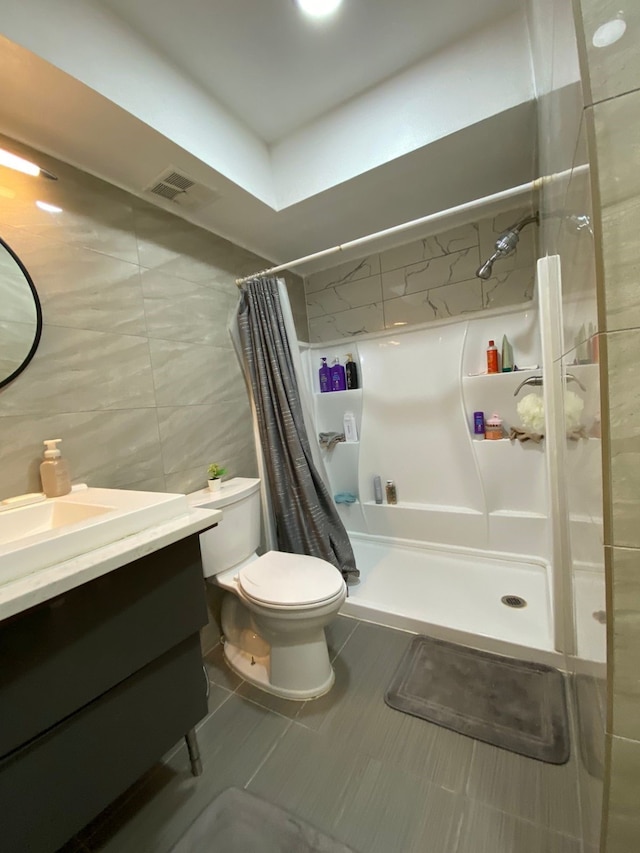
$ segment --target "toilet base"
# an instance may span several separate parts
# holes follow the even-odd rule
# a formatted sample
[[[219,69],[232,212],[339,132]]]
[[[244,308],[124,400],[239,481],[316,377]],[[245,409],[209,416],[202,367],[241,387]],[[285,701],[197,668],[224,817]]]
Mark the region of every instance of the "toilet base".
[[[277,686],[272,684],[269,678],[270,654],[259,656],[250,654],[242,650],[232,643],[226,640],[224,644],[224,656],[228,666],[243,679],[270,694],[295,701],[305,701],[317,698],[327,693],[335,683],[335,674],[333,668],[329,665],[329,675],[323,683],[304,690],[294,689]]]

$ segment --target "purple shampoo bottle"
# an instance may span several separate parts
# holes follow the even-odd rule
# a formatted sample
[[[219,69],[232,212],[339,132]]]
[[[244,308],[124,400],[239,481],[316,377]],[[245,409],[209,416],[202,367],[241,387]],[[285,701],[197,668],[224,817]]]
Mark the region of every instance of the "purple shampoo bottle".
[[[331,369],[331,391],[342,391],[346,390],[346,381],[345,368],[340,363],[338,358],[335,358]]]
[[[321,366],[319,370],[319,378],[320,392],[323,393],[333,390],[331,384],[331,371],[327,363],[326,356],[321,359]]]

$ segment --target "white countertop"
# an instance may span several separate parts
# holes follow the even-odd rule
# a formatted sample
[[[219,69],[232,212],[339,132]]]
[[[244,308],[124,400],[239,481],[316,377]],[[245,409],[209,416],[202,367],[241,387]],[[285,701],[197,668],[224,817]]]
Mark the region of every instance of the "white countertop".
[[[193,508],[188,513],[78,556],[9,582],[0,585],[0,620],[5,619],[99,577],[188,536],[201,531],[218,523],[224,514],[218,510]]]

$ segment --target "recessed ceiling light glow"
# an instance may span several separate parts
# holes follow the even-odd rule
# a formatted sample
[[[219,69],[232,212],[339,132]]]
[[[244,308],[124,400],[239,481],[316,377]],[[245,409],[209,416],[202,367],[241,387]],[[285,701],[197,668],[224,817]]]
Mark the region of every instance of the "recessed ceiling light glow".
[[[63,212],[63,209],[59,207],[43,201],[37,200],[35,203],[38,208],[44,211],[51,213],[58,213]]]
[[[327,16],[335,12],[343,0],[296,0],[297,4],[304,13],[312,17],[318,18]]]
[[[592,42],[595,47],[600,48],[606,47],[618,41],[624,34],[626,30],[626,23],[620,16],[603,24],[596,30],[592,38]]]
[[[35,164],[9,152],[3,149],[0,149],[0,166],[4,166],[32,176],[38,176],[40,173],[40,168]]]

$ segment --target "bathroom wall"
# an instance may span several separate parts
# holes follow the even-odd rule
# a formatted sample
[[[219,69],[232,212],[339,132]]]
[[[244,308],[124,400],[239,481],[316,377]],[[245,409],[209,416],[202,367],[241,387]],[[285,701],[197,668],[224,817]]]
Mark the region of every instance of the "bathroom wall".
[[[419,239],[308,275],[304,280],[311,342],[328,341],[399,326],[416,324],[530,301],[533,297],[536,250],[536,227],[529,226],[523,229],[516,253],[496,263],[493,277],[484,282],[475,276],[476,269],[493,253],[495,241],[505,230],[532,210],[526,202],[498,214],[461,225],[427,233]]]
[[[638,289],[640,214],[640,101],[640,8],[636,2],[614,3],[610,0],[576,0],[574,5],[584,86],[584,120],[589,152],[594,169],[592,176],[597,266],[599,352],[603,390],[603,428],[605,495],[605,552],[609,606],[608,619],[608,657],[609,669],[604,820],[602,849],[610,853],[626,853],[640,847],[640,813],[637,806],[640,796],[640,684],[637,673],[640,633],[640,421],[637,378],[640,361],[640,300]],[[614,19],[622,19],[627,27],[620,40],[606,47],[594,47],[593,36],[599,26]]]
[[[96,486],[189,492],[206,485],[206,464],[214,460],[228,466],[230,476],[257,474],[250,413],[244,381],[226,328],[238,297],[234,278],[265,267],[270,262],[85,173],[1,136],[0,145],[39,163],[60,178],[55,182],[0,168],[0,236],[17,252],[32,276],[42,302],[44,325],[41,345],[28,369],[0,392],[0,497],[41,489],[38,472],[43,438],[61,437],[74,480]],[[307,337],[302,281],[292,275],[287,279],[300,338]],[[63,212],[50,214],[34,206],[37,199],[59,206]]]

